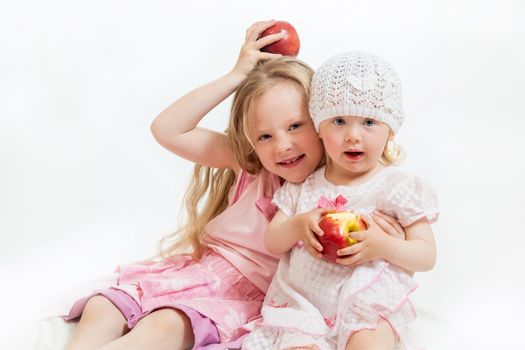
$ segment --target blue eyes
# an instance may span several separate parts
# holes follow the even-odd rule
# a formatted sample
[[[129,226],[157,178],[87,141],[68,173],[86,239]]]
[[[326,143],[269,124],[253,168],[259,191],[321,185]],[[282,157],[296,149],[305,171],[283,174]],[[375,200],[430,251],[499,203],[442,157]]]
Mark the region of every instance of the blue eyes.
[[[372,119],[368,119],[368,118],[364,120],[363,123],[366,126],[371,126],[376,125],[376,121]]]
[[[289,126],[288,131],[294,131],[300,128],[303,124],[304,123],[294,123]],[[271,138],[272,136],[269,134],[262,134],[256,139],[259,141],[263,141]]]
[[[363,125],[369,127],[376,125],[378,123],[373,119],[367,118],[362,121],[362,123]],[[345,119],[343,118],[334,118],[333,123],[335,125],[345,125],[346,123]]]
[[[298,129],[302,124],[300,123],[293,123],[295,124],[291,124],[289,129],[292,130]]]

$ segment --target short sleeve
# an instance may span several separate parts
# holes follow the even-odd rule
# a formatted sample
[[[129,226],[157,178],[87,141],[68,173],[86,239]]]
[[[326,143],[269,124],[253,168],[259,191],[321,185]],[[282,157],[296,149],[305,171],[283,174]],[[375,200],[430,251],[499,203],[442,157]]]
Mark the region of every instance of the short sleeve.
[[[415,176],[408,175],[393,186],[392,191],[385,197],[385,203],[378,208],[386,213],[395,215],[402,226],[406,227],[425,217],[431,224],[437,221],[439,213],[437,197],[433,189],[427,184]]]
[[[289,217],[295,215],[300,192],[300,185],[289,182],[286,182],[282,187],[275,192],[273,198],[272,203],[276,205],[283,213]]]

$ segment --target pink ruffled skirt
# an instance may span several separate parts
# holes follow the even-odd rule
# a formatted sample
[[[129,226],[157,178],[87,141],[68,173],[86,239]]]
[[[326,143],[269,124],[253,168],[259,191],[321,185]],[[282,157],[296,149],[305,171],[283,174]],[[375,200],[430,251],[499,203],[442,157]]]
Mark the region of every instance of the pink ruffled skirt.
[[[397,349],[410,350],[418,348],[411,343],[407,325],[417,317],[408,296],[418,287],[411,277],[402,270],[382,260],[377,260],[354,267],[348,267],[328,262],[314,257],[304,248],[294,248],[291,253],[281,259],[278,269],[270,286],[261,312],[263,317],[244,341],[243,349],[253,350],[272,349],[282,349],[311,346],[319,350],[344,349],[351,335],[363,329],[375,329],[381,320],[388,322],[392,328],[398,341]]]
[[[205,319],[209,319],[216,328],[219,336],[219,347],[209,347],[219,349],[222,345],[240,344],[240,340],[246,335],[245,325],[260,316],[260,309],[265,295],[221,255],[212,251],[208,250],[199,261],[195,261],[189,257],[182,256],[156,263],[135,264],[118,267],[119,276],[117,285],[113,286],[107,291],[98,291],[93,294],[102,294],[109,298],[116,306],[125,305],[121,310],[126,317],[126,310],[136,310],[134,303],[121,296],[114,300],[110,298],[116,293],[105,293],[112,290],[124,293],[135,301],[139,307],[137,312],[133,312],[133,319],[128,319],[128,324],[132,327],[143,317],[157,309],[170,307],[184,311],[195,311]],[[85,297],[77,302],[73,307],[69,318],[78,317],[89,297]],[[188,315],[193,320],[198,318]]]

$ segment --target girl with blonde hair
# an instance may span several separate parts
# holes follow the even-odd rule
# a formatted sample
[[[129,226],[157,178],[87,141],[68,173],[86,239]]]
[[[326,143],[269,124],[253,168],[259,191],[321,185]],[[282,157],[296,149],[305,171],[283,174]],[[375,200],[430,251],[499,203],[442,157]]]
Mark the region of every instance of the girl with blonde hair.
[[[66,349],[223,349],[240,347],[249,323],[260,316],[260,307],[276,268],[279,256],[268,252],[264,244],[264,231],[277,209],[271,202],[273,194],[285,180],[300,183],[322,163],[323,150],[308,111],[307,103],[313,70],[300,60],[259,51],[262,47],[282,38],[280,33],[259,39],[259,35],[275,21],[263,21],[249,27],[236,64],[229,73],[188,93],[167,107],[154,121],[151,128],[156,140],[170,151],[197,164],[185,198],[188,222],[176,232],[161,241],[159,257],[151,261],[118,267],[118,281],[109,289],[99,290],[75,303],[66,319],[81,319]],[[204,116],[235,91],[229,125],[224,133],[196,127]],[[398,234],[399,228],[388,217],[377,223],[390,234]]]
[[[269,220],[276,211],[270,200],[274,191],[280,187],[282,179],[299,182],[304,180],[320,163],[323,154],[321,142],[317,137],[306,104],[313,70],[301,61],[259,51],[266,45],[282,38],[281,33],[259,39],[260,34],[275,21],[256,22],[249,28],[236,65],[228,74],[190,92],[166,108],[152,123],[151,129],[158,142],[173,153],[196,163],[194,173],[185,197],[187,224],[170,236],[161,240],[159,259],[118,267],[118,281],[112,288],[97,291],[75,303],[67,318],[71,320],[82,317],[66,349],[203,349],[239,347],[245,331],[243,326],[258,316],[263,298],[277,265],[278,256],[270,253],[264,248],[263,235]],[[259,113],[261,108],[270,108],[280,121],[274,127],[279,133],[276,153],[279,159],[265,167],[254,150],[251,132],[253,124],[247,116]],[[228,130],[223,133],[196,127],[202,117],[235,91]]]

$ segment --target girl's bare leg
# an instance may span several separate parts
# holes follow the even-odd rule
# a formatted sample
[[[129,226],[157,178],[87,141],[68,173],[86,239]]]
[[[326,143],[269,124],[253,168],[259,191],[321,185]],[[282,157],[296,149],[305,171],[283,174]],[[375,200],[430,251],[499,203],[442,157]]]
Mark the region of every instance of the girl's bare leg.
[[[127,323],[123,315],[113,303],[104,296],[98,295],[89,299],[84,309],[80,320],[74,332],[65,349],[68,350],[74,350],[95,349],[120,337],[128,331]]]
[[[381,321],[375,330],[362,330],[352,335],[347,343],[346,350],[393,350],[396,344],[396,339],[393,330],[387,321]]]
[[[192,349],[194,341],[193,332],[189,318],[182,312],[178,310],[169,308],[157,310],[146,316],[138,322],[136,326],[127,334],[100,348],[100,350],[135,349],[143,349],[148,350],[152,349],[159,350]]]

